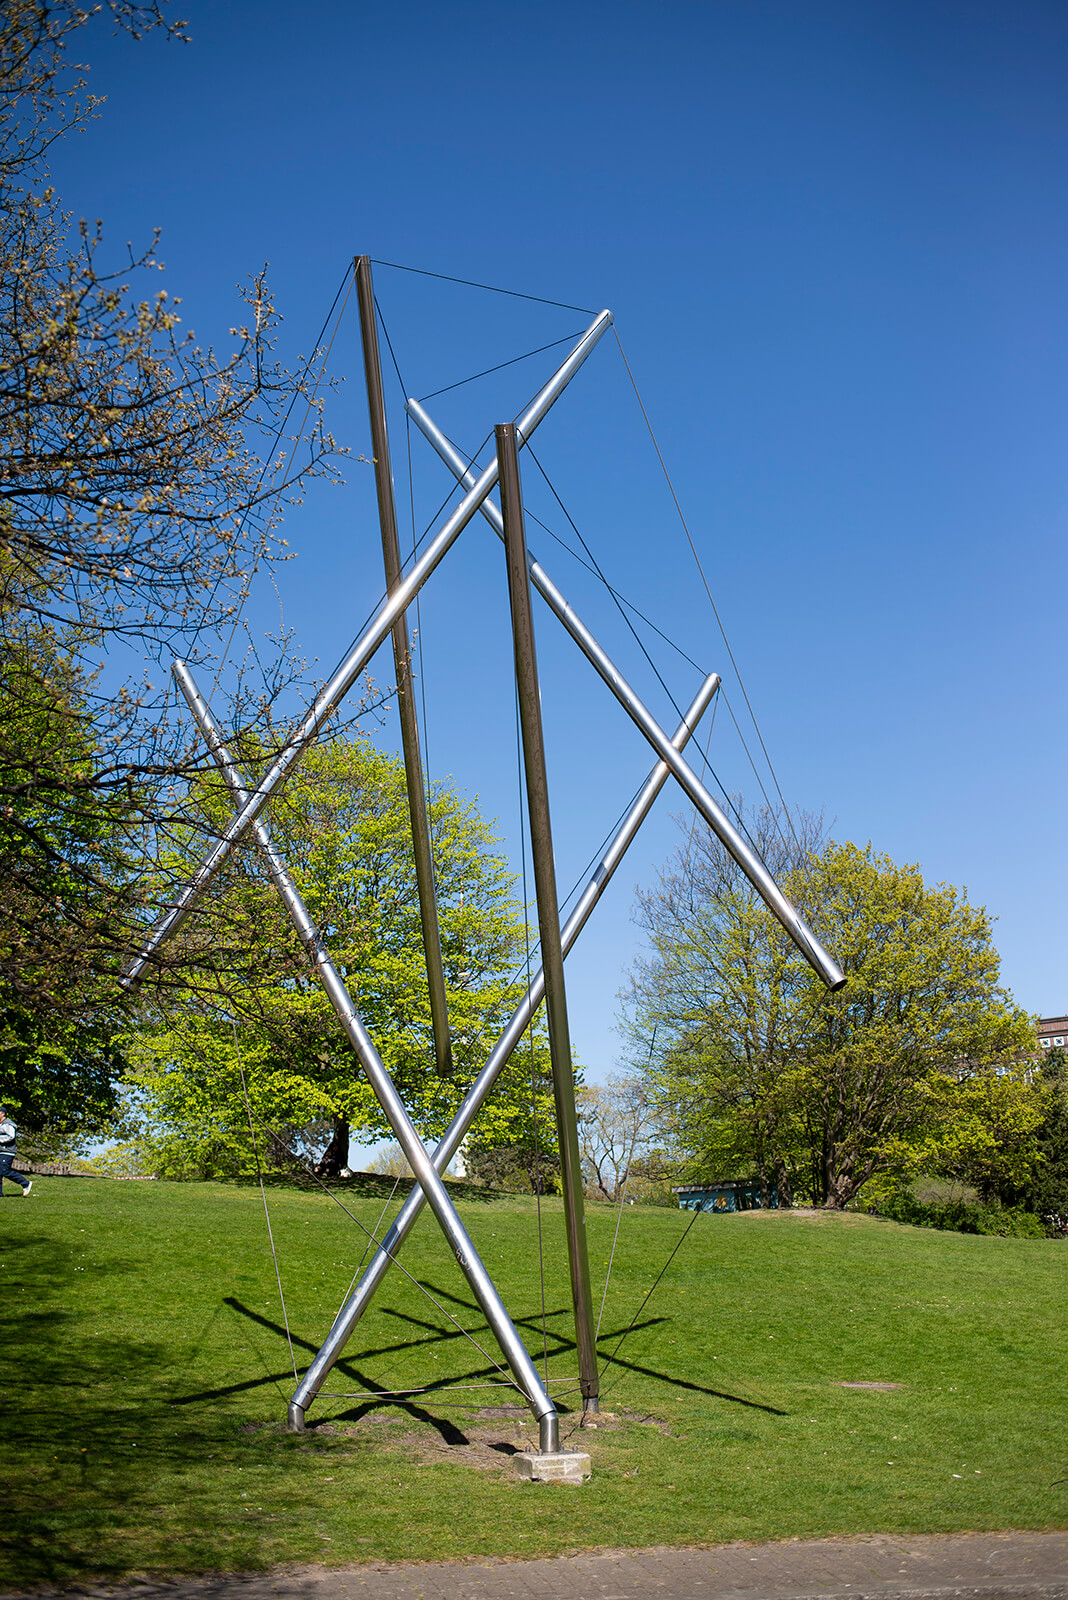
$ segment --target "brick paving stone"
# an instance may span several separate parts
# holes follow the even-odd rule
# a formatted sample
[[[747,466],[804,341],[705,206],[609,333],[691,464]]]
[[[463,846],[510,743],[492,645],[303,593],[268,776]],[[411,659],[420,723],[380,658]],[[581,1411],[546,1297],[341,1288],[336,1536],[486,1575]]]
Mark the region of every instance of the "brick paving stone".
[[[88,1600],[1068,1600],[1068,1532],[911,1536],[886,1535],[677,1550],[666,1548],[590,1553],[562,1558],[471,1563],[370,1564],[347,1568],[301,1567],[264,1574],[213,1575],[204,1579],[75,1588],[65,1593]],[[23,1600],[9,1593],[0,1600]]]

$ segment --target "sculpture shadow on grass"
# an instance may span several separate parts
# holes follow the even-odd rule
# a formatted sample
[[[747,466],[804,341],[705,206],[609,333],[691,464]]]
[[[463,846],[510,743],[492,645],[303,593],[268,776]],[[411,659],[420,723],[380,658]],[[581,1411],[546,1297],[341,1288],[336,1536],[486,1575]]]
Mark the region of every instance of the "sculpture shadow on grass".
[[[283,1418],[293,1382],[284,1327],[233,1297],[166,1306],[159,1337],[131,1335],[87,1305],[123,1307],[138,1279],[138,1262],[116,1253],[93,1260],[92,1273],[109,1279],[107,1296],[86,1297],[81,1265],[68,1245],[30,1231],[8,1238],[5,1250],[5,1293],[0,1299],[0,1358],[6,1365],[5,1517],[0,1525],[1,1586],[9,1591],[115,1579],[136,1570],[257,1569],[271,1562],[280,1524],[297,1527],[316,1511],[306,1452],[331,1442],[285,1434]],[[416,1350],[452,1349],[464,1333],[387,1305],[380,1309],[397,1326],[398,1336],[342,1358],[333,1387],[361,1393],[322,1395],[322,1422],[350,1421],[383,1410],[436,1430],[446,1444],[464,1444],[467,1437],[451,1418],[457,1408],[451,1384],[492,1382],[502,1376],[476,1306],[436,1285],[436,1296],[460,1309],[492,1359],[450,1364],[450,1375],[413,1391],[375,1398],[385,1365]],[[612,1353],[622,1327],[602,1335],[609,1372],[626,1369],[673,1391],[695,1393],[764,1412],[776,1409]],[[556,1307],[545,1316],[551,1354],[573,1352],[568,1309]],[[269,1476],[262,1506],[240,1504],[237,1472]],[[345,1452],[372,1458],[383,1443],[372,1428],[345,1438]],[[255,1332],[248,1358],[220,1318]],[[237,1379],[208,1387],[197,1380],[217,1362]],[[268,1393],[271,1421],[248,1409],[248,1397]],[[519,1319],[529,1338],[540,1344],[541,1312]],[[671,1319],[653,1316],[632,1331],[654,1331]],[[310,1357],[317,1345],[297,1335],[293,1345]],[[221,1508],[235,1502],[240,1518]]]
[[[649,1317],[631,1326],[607,1330],[598,1337],[602,1355],[602,1375],[628,1371],[664,1384],[668,1389],[698,1394],[773,1415],[788,1415],[781,1408],[626,1359],[616,1352],[623,1337],[671,1323],[669,1316]],[[366,1399],[359,1411],[360,1416],[392,1404],[416,1416],[414,1395],[439,1393],[442,1401],[455,1385],[503,1380],[498,1366],[486,1365],[383,1396],[380,1383],[354,1364],[356,1357],[345,1354],[333,1368],[360,1385]],[[389,1358],[414,1349],[426,1350],[466,1338],[461,1328],[445,1328],[394,1307],[384,1306],[379,1312],[422,1331],[418,1337],[379,1345],[359,1351],[360,1363]],[[551,1325],[558,1319],[570,1317],[570,1307],[562,1307],[545,1313],[545,1331],[549,1359],[575,1350],[575,1340]],[[282,1371],[244,1384],[184,1397],[173,1404],[188,1403],[288,1379],[289,1373]],[[285,1342],[286,1328],[228,1296],[224,1304]],[[478,1317],[480,1311],[476,1304],[430,1281],[425,1284],[439,1300],[446,1300]],[[543,1332],[541,1312],[515,1319],[517,1328],[540,1338]],[[318,1346],[292,1335],[293,1344],[315,1355]],[[470,1330],[481,1341],[492,1338],[483,1322]],[[330,1392],[322,1395],[321,1400],[354,1398]],[[444,1419],[433,1419],[433,1426],[452,1428]],[[563,1401],[558,1408],[565,1412],[571,1408]],[[342,1415],[349,1419],[353,1413],[351,1408]]]

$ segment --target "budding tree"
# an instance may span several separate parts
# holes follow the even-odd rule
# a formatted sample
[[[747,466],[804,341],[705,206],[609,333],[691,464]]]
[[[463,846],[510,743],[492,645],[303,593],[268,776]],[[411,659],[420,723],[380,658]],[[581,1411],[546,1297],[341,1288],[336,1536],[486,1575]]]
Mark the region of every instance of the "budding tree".
[[[284,372],[272,354],[277,320],[262,275],[250,282],[222,354],[183,331],[178,302],[161,287],[156,241],[119,259],[106,248],[99,225],[74,222],[49,184],[50,145],[95,113],[96,104],[67,62],[68,43],[94,16],[70,0],[7,0],[0,12],[0,1017],[0,1091],[31,1124],[42,1115],[47,1063],[62,1060],[77,1115],[78,1054],[117,1003],[115,972],[147,914],[135,880],[195,756],[173,708],[166,665],[174,652],[205,658],[235,626],[252,576],[284,553],[276,532],[278,508],[330,452],[307,379]],[[159,28],[182,39],[184,24],[166,21],[160,4],[110,0],[106,12],[132,35]],[[312,407],[302,449],[282,448],[291,415],[304,420],[305,401]],[[287,669],[267,662],[261,700],[267,704]]]

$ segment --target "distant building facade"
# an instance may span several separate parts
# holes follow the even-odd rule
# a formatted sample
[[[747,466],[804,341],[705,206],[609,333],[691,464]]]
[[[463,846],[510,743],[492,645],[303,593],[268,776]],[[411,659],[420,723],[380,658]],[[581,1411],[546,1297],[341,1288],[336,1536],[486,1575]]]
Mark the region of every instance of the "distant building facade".
[[[677,1195],[680,1209],[721,1213],[758,1209],[762,1209],[761,1189],[757,1181],[725,1180],[704,1185],[674,1186],[672,1191]],[[769,1208],[778,1208],[778,1189],[772,1188],[769,1195]]]
[[[1040,1018],[1037,1029],[1039,1045],[1042,1050],[1047,1050],[1051,1048],[1068,1048],[1068,1016]]]

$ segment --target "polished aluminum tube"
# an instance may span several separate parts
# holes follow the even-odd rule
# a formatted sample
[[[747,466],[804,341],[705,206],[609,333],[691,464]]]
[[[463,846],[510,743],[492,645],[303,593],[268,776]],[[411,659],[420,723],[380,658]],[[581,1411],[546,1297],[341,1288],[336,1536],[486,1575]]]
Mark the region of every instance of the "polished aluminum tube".
[[[584,1411],[598,1410],[599,1381],[574,1083],[574,1067],[568,1019],[544,737],[523,504],[515,426],[510,423],[495,427],[524,769],[553,1082],[579,1374]]]
[[[425,1196],[417,1185],[411,1191],[356,1286],[339,1311],[330,1332],[294,1393],[289,1412],[296,1426],[319,1391],[427,1202]],[[441,1140],[432,1158],[437,1172],[443,1173],[461,1146],[473,1123],[544,997],[544,971],[539,969]],[[561,944],[565,956],[573,946],[670,774],[666,764],[658,761],[615,832],[561,932]],[[677,749],[684,748],[721,683],[715,672],[707,677],[671,740]]]
[[[216,872],[308,747],[314,743],[346,694],[387,637],[397,617],[403,613],[491,491],[497,480],[497,463],[494,459],[448,518],[393,595],[384,599],[373,619],[318,696],[298,730],[196,870],[191,879],[159,921],[120,981],[128,988],[136,983],[163,942],[184,922],[207,888]],[[530,437],[611,324],[611,313],[604,310],[595,318],[551,380],[540,391],[517,424],[522,440]]]
[[[392,634],[398,708],[429,995],[436,1065],[440,1075],[452,1074],[452,1057],[447,996],[443,966],[433,858],[411,663],[411,648],[406,612],[402,612],[393,623]],[[356,258],[355,277],[360,321],[387,594],[394,595],[403,580],[370,259],[362,255]]]
[[[257,815],[250,825],[266,859],[269,871],[318,976],[379,1102],[519,1386],[543,1430],[551,1433],[557,1416],[554,1407],[482,1261],[478,1255],[378,1053],[336,968],[292,877],[273,844],[266,823]],[[186,663],[176,660],[172,670],[238,806],[248,807],[248,791]]]
[[[764,863],[735,828],[686,761],[673,746],[658,723],[533,555],[527,552],[532,583],[645,737],[665,762],[693,804],[743,871],[800,951],[831,991],[839,989],[847,982],[844,973],[775,882]],[[466,462],[416,400],[407,400],[407,411],[462,485],[474,481]],[[485,498],[479,507],[498,535],[504,537],[503,519],[495,503]]]

